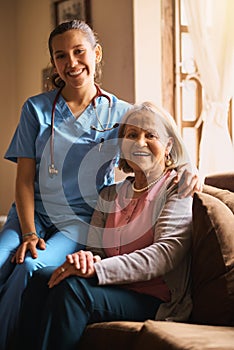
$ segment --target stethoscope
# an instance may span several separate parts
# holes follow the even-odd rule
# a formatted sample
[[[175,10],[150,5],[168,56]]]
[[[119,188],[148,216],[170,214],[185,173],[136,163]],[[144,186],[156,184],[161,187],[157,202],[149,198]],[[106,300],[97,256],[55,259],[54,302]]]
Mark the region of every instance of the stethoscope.
[[[91,102],[95,112],[95,115],[100,126],[100,128],[98,128],[93,125],[91,125],[91,129],[99,132],[103,132],[112,130],[119,126],[120,125],[116,122],[113,126],[109,126],[111,117],[112,102],[110,97],[106,94],[102,93],[102,92],[98,85],[95,84],[96,90],[96,94],[93,98]],[[48,169],[50,177],[54,177],[53,176],[58,174],[58,170],[55,166],[54,161],[54,129],[55,111],[57,102],[63,88],[63,87],[58,90],[58,91],[56,95],[52,106],[51,119],[51,127],[50,148],[50,164]],[[104,127],[100,120],[98,113],[97,114],[96,99],[99,97],[103,97],[107,99],[108,101],[108,113],[107,126],[105,129]],[[104,140],[102,137],[101,146]],[[99,148],[99,152],[100,150],[102,148]]]

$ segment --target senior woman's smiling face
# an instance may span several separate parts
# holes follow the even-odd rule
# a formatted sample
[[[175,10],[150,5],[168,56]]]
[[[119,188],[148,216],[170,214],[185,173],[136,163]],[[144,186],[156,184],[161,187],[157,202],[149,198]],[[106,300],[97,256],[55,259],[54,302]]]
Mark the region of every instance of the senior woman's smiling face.
[[[124,137],[122,141],[122,152],[124,157],[134,172],[154,173],[156,175],[160,175],[165,168],[165,154],[167,147],[171,147],[171,143],[170,139],[166,134],[165,128],[160,119],[153,113],[149,111],[142,112],[137,112],[132,114],[128,119],[125,128]]]

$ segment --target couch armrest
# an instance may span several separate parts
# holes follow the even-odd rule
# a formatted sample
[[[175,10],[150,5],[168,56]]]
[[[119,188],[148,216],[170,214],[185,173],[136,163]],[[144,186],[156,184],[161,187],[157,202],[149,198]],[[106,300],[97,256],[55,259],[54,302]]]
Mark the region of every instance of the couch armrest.
[[[230,172],[226,173],[223,173],[210,175],[206,177],[205,178],[204,183],[208,185],[216,187],[221,189],[225,189],[234,192],[234,172]]]

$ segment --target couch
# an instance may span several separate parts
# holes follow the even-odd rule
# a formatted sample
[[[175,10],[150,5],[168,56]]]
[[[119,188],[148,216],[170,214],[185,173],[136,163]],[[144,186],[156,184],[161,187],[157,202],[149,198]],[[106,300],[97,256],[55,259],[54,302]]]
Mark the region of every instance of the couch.
[[[93,349],[98,350],[151,350],[155,349],[160,350],[204,350],[208,349],[227,350],[234,350],[234,214],[234,172],[209,176],[205,180],[205,184],[202,193],[195,193],[193,201],[193,231],[192,256],[192,266],[191,270],[192,284],[193,308],[190,320],[186,323],[148,320],[144,322],[106,322],[89,325],[85,331],[79,346],[79,350]]]

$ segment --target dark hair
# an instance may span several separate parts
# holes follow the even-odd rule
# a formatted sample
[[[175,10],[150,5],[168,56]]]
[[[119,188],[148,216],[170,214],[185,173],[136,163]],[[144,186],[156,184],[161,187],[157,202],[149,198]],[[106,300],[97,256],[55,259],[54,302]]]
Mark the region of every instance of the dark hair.
[[[188,158],[187,152],[182,139],[179,134],[177,127],[174,120],[170,114],[162,108],[159,107],[148,101],[138,105],[134,105],[123,117],[119,128],[118,135],[119,143],[121,149],[122,143],[122,139],[124,138],[125,134],[126,125],[132,125],[128,121],[131,116],[135,114],[144,113],[150,112],[164,127],[165,131],[165,135],[162,137],[168,139],[166,138],[172,137],[173,141],[173,145],[170,153],[171,161],[172,161],[170,166],[165,165],[168,169],[172,169],[185,163]],[[118,168],[126,173],[132,173],[133,170],[128,163],[124,158],[120,157]],[[160,138],[163,136],[161,134]]]
[[[53,63],[53,55],[52,42],[55,36],[62,34],[70,30],[78,30],[82,32],[86,37],[88,41],[89,41],[93,48],[98,44],[98,39],[96,34],[87,23],[81,20],[73,20],[71,21],[64,22],[55,27],[54,29],[50,34],[48,42],[48,44],[51,60]],[[51,78],[52,82],[55,87],[60,87],[64,86],[64,82],[59,76],[57,73],[54,73]],[[101,79],[101,62],[96,64],[95,78],[95,82],[99,84]]]

